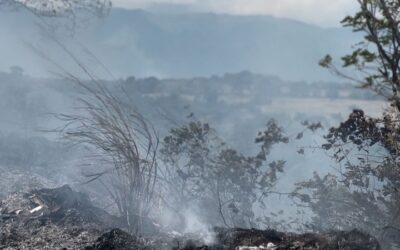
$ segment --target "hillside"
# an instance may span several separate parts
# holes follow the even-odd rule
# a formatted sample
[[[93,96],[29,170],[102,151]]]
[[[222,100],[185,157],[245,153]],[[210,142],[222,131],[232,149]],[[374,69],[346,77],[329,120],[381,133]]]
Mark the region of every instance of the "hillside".
[[[83,26],[76,32],[75,37],[58,38],[79,57],[84,58],[88,57],[82,46],[88,49],[109,68],[116,77],[126,77],[133,74],[142,77],[152,76],[163,77],[185,77],[218,75],[245,70],[266,74],[272,74],[286,80],[305,80],[309,81],[334,79],[332,75],[318,66],[318,61],[327,53],[337,56],[343,55],[349,46],[357,41],[356,36],[349,30],[338,28],[323,28],[296,21],[268,16],[241,16],[207,13],[161,13],[138,10],[125,10],[116,8],[104,19]],[[0,54],[4,55],[0,61],[0,70],[6,70],[13,65],[20,65],[32,74],[39,75],[48,74],[48,70],[53,68],[30,49],[32,45],[41,52],[45,51],[54,61],[63,62],[63,67],[69,68],[73,65],[53,42],[38,31],[35,18],[23,12],[2,12],[0,16]],[[88,59],[87,63],[93,66],[97,63]]]

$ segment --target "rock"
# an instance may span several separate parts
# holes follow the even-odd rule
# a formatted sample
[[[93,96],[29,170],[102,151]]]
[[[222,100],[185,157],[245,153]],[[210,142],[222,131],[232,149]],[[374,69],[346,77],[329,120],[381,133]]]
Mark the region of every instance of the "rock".
[[[174,243],[167,238],[161,239],[154,241],[154,239],[139,238],[117,229],[115,229],[105,234],[98,239],[95,244],[85,250],[103,250],[107,249],[120,250],[148,249],[153,250],[234,250],[329,250],[380,250],[379,243],[372,237],[359,231],[341,232],[335,232],[324,234],[301,234],[283,233],[271,230],[241,229],[226,229],[216,228],[216,241],[211,245],[205,245],[199,241],[185,240],[182,237],[180,242],[187,242],[181,245],[178,241]],[[275,242],[270,242],[271,239]]]
[[[85,248],[85,250],[108,250],[141,249],[144,247],[140,239],[133,236],[119,229],[114,229],[106,233],[99,237],[94,245],[90,247]]]
[[[369,235],[360,231],[356,230],[348,232],[332,232],[324,234],[302,234],[284,233],[271,230],[243,229],[225,229],[217,228],[216,243],[214,246],[210,246],[210,249],[234,249],[238,246],[246,246],[250,249],[265,249],[260,246],[266,246],[266,249],[281,250],[293,249],[294,250],[337,250],[341,249],[352,250],[359,250],[363,249],[367,250],[380,250],[380,246],[377,240]]]
[[[215,228],[216,234],[216,241],[221,245],[227,248],[231,248],[233,249],[237,246],[259,246],[265,244],[279,242],[284,238],[284,234],[273,230],[244,229],[231,229]]]

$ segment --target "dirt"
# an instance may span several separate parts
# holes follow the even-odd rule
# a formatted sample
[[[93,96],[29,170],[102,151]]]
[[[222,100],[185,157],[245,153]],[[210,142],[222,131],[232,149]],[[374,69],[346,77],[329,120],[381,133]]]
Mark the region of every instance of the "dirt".
[[[0,249],[73,249],[96,250],[123,250],[127,249],[138,250],[142,249],[157,250],[222,250],[244,249],[267,249],[267,246],[274,246],[270,250],[290,249],[295,250],[381,250],[377,240],[365,233],[355,230],[348,232],[333,232],[317,234],[297,234],[280,232],[272,230],[213,228],[214,240],[212,244],[204,244],[201,235],[181,235],[171,234],[157,230],[145,237],[136,236],[128,233],[121,220],[117,217],[109,214],[103,210],[94,206],[85,194],[74,191],[68,185],[53,189],[39,189],[27,192],[18,192],[10,195],[0,203]]]

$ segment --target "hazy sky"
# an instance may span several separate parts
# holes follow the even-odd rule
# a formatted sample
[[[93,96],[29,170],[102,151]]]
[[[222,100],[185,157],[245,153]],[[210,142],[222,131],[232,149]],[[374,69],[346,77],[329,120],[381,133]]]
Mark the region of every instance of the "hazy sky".
[[[269,0],[113,0],[114,6],[130,8],[150,8],[162,5],[172,4],[184,8],[203,11],[208,11],[237,14],[268,14],[281,17],[285,17],[303,21],[323,26],[339,26],[339,23],[345,15],[353,13],[357,6],[357,0]]]

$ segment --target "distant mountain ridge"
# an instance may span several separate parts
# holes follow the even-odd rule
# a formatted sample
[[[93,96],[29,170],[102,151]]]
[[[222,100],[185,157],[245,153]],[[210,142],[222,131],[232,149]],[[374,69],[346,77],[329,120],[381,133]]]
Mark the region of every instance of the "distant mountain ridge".
[[[129,10],[114,8],[108,17],[90,25],[88,29],[79,31],[74,39],[87,47],[118,77],[136,76],[181,77],[206,76],[248,70],[259,73],[276,75],[287,80],[306,80],[311,81],[333,79],[330,74],[318,66],[318,60],[328,53],[338,56],[345,54],[349,47],[357,41],[357,37],[349,30],[338,28],[324,28],[296,21],[268,16],[241,16],[207,13],[164,13],[139,10]],[[35,54],[27,58],[24,54],[27,50],[23,41],[40,45],[58,61],[66,60],[56,48],[48,45],[46,39],[33,35],[34,23],[22,13],[6,13],[4,11],[0,13],[0,54],[6,55],[0,59],[0,69],[4,70],[13,64],[20,65],[28,70],[35,67],[40,71],[39,65],[35,65]],[[79,57],[81,51],[75,50]],[[72,43],[68,39],[67,44]],[[75,43],[72,47],[77,47]]]

